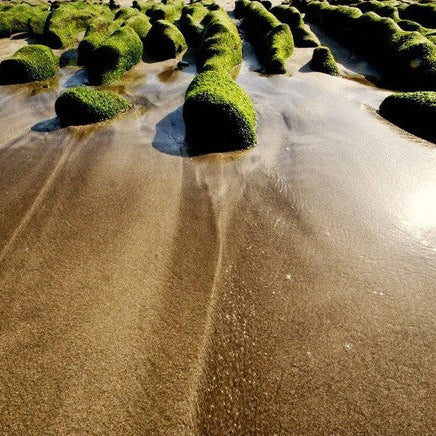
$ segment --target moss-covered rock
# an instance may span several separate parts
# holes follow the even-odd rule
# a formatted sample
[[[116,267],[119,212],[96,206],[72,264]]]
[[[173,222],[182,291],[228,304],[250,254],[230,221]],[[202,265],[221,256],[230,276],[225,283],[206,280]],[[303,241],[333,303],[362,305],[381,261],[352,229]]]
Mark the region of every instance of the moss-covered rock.
[[[314,49],[313,55],[310,64],[312,70],[327,74],[334,76],[340,76],[340,72],[337,65],[333,55],[328,47],[321,46]]]
[[[99,122],[113,118],[120,113],[125,112],[131,108],[131,105],[122,97],[112,92],[100,91],[82,86],[83,87],[72,88],[62,93],[57,99],[55,103],[55,110],[57,115],[61,121],[62,125],[81,125]]]
[[[134,30],[126,26],[116,31],[101,44],[95,51],[88,65],[88,76],[91,84],[97,85],[110,83],[118,79],[135,65],[140,62],[142,56],[143,48],[142,42]]]
[[[117,10],[114,17],[114,20],[118,20],[123,23],[130,18],[135,16],[140,15],[140,11],[136,8],[130,7],[124,7]]]
[[[196,56],[197,70],[200,72],[213,70],[217,71],[226,72],[231,75],[233,74],[235,67],[239,66],[242,62],[242,43],[237,28],[225,11],[221,10],[211,12],[203,19],[202,24],[204,28],[201,37]]]
[[[183,112],[186,128],[186,142],[191,153],[203,153],[222,152],[249,148],[256,144],[256,115],[254,107],[250,99],[244,91],[232,80],[228,74],[214,71],[207,71],[197,75],[191,83],[186,93]]]
[[[168,21],[163,20],[159,20],[154,22],[144,41],[144,59],[150,61],[161,61],[174,58],[183,52],[187,47],[187,45],[183,35],[175,25]]]
[[[67,2],[61,4],[50,13],[45,24],[44,35],[46,42],[51,48],[66,48],[74,44],[77,40],[80,33],[86,30],[95,18],[105,18],[112,21],[113,13],[106,4],[105,6],[83,2]]]
[[[424,26],[430,28],[436,28],[436,4],[432,2],[430,3],[413,3],[405,8],[400,12],[401,18],[407,19],[415,21]]]
[[[114,32],[119,29],[121,22],[117,20],[109,20],[104,17],[102,18],[96,18],[87,28],[84,38],[80,42],[77,51],[77,64],[83,66],[87,66],[90,62],[96,49]]]
[[[294,50],[294,43],[291,31],[287,24],[283,24],[259,2],[252,2],[246,9],[242,24],[243,28],[254,47],[257,56],[264,67],[265,71],[270,74],[279,74],[286,72],[285,63],[286,59],[291,56]]]
[[[131,17],[125,21],[124,25],[131,27],[135,31],[142,41],[144,41],[146,37],[152,26],[149,19],[146,15],[142,14],[138,14],[138,15]]]
[[[400,18],[399,16],[398,9],[394,6],[386,3],[386,2],[375,0],[371,0],[367,1],[361,2],[355,4],[355,7],[359,8],[363,13],[370,12],[375,12],[380,16],[390,18],[397,22]]]
[[[235,18],[240,19],[244,17],[248,7],[250,5],[251,1],[249,0],[236,0],[235,3],[235,7],[234,12]]]
[[[16,33],[28,32],[32,30],[29,26],[29,22],[31,21],[33,27],[37,31],[42,22],[43,25],[48,14],[48,9],[43,5],[31,5],[27,3],[22,4],[12,4],[7,8],[0,12],[0,37],[8,37]]]
[[[183,8],[179,24],[182,32],[188,45],[194,47],[198,44],[203,27],[201,24],[201,22],[205,16],[209,13],[209,10],[203,3],[199,2],[191,5],[188,5]]]
[[[281,22],[287,24],[290,28],[294,39],[295,47],[316,47],[320,45],[318,38],[313,33],[304,22],[301,13],[295,7],[285,6],[277,6],[271,9],[271,13],[277,17]]]
[[[432,91],[422,91],[418,92],[410,92],[394,94],[386,98],[382,103],[379,109],[380,115],[393,123],[406,130],[419,136],[433,140],[436,140],[436,92]]]
[[[45,23],[49,15],[48,8],[44,5],[35,6],[33,12],[29,18],[27,25],[27,30],[29,34],[37,36],[42,36],[44,33]]]
[[[58,71],[58,59],[47,46],[40,45],[28,45],[20,49],[11,57],[0,62],[0,78],[2,83],[12,84],[15,83],[24,83],[44,80],[52,77],[56,75]]]
[[[150,19],[152,23],[159,20],[163,20],[168,21],[172,23],[180,18],[182,9],[184,5],[183,0],[164,0],[161,2],[152,4],[145,12]]]

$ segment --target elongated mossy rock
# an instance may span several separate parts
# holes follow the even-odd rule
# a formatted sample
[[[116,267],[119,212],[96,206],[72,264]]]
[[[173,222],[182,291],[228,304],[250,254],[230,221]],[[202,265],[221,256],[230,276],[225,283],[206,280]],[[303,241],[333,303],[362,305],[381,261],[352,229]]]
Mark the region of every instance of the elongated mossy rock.
[[[290,57],[294,50],[294,42],[292,33],[288,25],[282,23],[259,2],[255,1],[249,4],[245,9],[242,24],[243,30],[246,32],[249,39],[253,45],[257,56],[264,67],[266,73],[273,74],[281,74],[286,72],[285,63],[287,58]]]
[[[88,77],[91,84],[98,85],[110,83],[118,79],[135,65],[140,62],[143,50],[143,45],[139,37],[134,30],[127,26],[116,31],[102,43],[95,51],[88,65]]]
[[[17,83],[24,83],[44,80],[52,77],[56,75],[58,71],[58,59],[48,47],[41,45],[28,45],[20,49],[10,58],[3,60],[0,65],[0,76],[1,82],[10,84]]]
[[[186,41],[189,46],[197,46],[198,42],[199,42],[201,33],[203,29],[201,22],[203,19],[209,12],[208,8],[202,3],[198,2],[190,5],[185,6],[182,10],[182,12],[179,24]]]
[[[424,26],[431,28],[436,28],[436,5],[432,2],[433,3],[413,3],[403,9],[400,13],[401,18],[403,18],[415,21]]]
[[[150,61],[161,61],[174,58],[176,57],[185,50],[186,50],[187,46],[184,36],[176,26],[168,21],[162,20],[158,20],[153,24],[144,41],[144,59]]]
[[[277,17],[281,22],[287,24],[290,28],[294,39],[295,47],[316,47],[320,45],[318,38],[310,30],[304,22],[301,14],[295,7],[283,6],[277,6],[271,9],[271,13]]]
[[[187,89],[183,111],[186,129],[186,142],[190,153],[198,154],[217,152],[223,152],[249,148],[256,144],[256,115],[253,103],[241,87],[235,83],[227,73],[212,71],[206,71],[197,75]]]
[[[333,55],[328,47],[322,46],[314,49],[313,55],[310,64],[311,69],[315,71],[327,74],[334,76],[340,76],[340,72],[337,65]]]
[[[124,98],[114,93],[105,91],[100,91],[82,86],[76,88],[72,88],[62,93],[57,99],[55,103],[55,111],[60,120],[62,125],[84,125],[99,122],[113,118],[120,113],[125,112],[132,107]]]
[[[204,27],[199,45],[197,51],[196,58],[197,70],[200,72],[213,70],[216,71],[226,72],[232,76],[235,68],[242,63],[242,43],[236,26],[224,10],[221,9],[216,11],[211,12],[205,16],[201,23]]]
[[[434,141],[436,138],[436,92],[432,91],[420,91],[416,92],[411,92],[399,93],[388,96],[382,103],[379,109],[379,114],[391,122],[408,131],[417,135]]]

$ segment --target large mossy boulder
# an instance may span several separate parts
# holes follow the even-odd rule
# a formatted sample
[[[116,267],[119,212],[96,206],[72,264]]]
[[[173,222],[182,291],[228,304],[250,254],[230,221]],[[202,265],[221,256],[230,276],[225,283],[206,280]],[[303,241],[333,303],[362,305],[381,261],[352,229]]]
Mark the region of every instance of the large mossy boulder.
[[[328,47],[322,46],[314,49],[313,55],[310,64],[311,70],[327,74],[334,76],[340,76],[340,72],[337,65],[333,55]]]
[[[61,94],[57,99],[55,103],[55,111],[63,126],[72,125],[84,125],[104,121],[112,118],[121,113],[129,110],[131,106],[124,98],[112,92],[100,91],[83,86],[69,89]]]
[[[186,142],[190,153],[199,154],[237,150],[249,148],[256,144],[256,114],[253,103],[241,87],[235,83],[227,73],[212,71],[206,71],[197,75],[187,89],[183,111],[186,129]]]
[[[143,47],[141,40],[135,31],[129,27],[126,26],[116,31],[101,44],[95,51],[88,65],[88,77],[91,84],[98,85],[111,83],[118,79],[134,66],[140,62],[142,57]]]
[[[28,45],[20,49],[11,57],[3,60],[0,64],[0,78],[1,82],[6,84],[23,83],[45,80],[55,76],[58,71],[58,59],[48,47],[41,45]]]
[[[436,92],[432,91],[421,91],[417,92],[411,92],[399,93],[388,96],[382,103],[379,109],[380,115],[391,122],[408,131],[417,135],[434,141],[436,138]]]
[[[186,50],[187,46],[184,36],[175,25],[168,21],[163,20],[159,20],[154,22],[144,41],[144,60],[151,61],[160,61],[175,58],[184,51]]]
[[[216,71],[226,72],[232,75],[234,71],[242,62],[242,43],[237,29],[235,25],[224,10],[221,9],[216,11],[211,12],[205,16],[201,23],[203,28],[197,50],[196,58],[197,70],[200,72],[213,70]]]

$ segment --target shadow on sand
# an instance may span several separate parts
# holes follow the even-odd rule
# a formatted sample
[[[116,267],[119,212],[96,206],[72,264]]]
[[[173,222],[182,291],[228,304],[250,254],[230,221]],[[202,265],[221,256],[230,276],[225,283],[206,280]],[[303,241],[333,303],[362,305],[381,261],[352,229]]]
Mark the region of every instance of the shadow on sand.
[[[52,132],[61,129],[62,127],[60,120],[57,116],[53,118],[41,121],[35,124],[31,127],[31,130],[37,132]]]

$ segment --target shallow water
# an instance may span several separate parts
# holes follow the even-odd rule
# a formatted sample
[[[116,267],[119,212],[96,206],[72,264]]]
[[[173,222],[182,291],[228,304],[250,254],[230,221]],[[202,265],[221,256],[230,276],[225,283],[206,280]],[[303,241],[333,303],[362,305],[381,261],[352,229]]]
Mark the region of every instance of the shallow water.
[[[375,111],[388,92],[358,82],[306,71],[312,49],[297,49],[289,64],[289,76],[267,77],[252,71],[256,64],[247,45],[245,60],[237,80],[254,101],[258,116],[259,143],[251,152],[184,158],[183,95],[196,70],[172,71],[175,61],[136,67],[115,88],[136,105],[134,111],[106,124],[59,129],[52,106],[60,89],[86,81],[86,74],[75,68],[64,68],[58,81],[45,87],[11,86],[0,88],[0,147],[0,299],[0,430],[7,435],[89,435],[288,435],[433,434],[436,430],[435,414],[436,166],[434,145],[410,135],[381,119]],[[1,57],[14,52],[24,41],[0,42]],[[347,71],[358,74],[344,53],[341,62]]]

